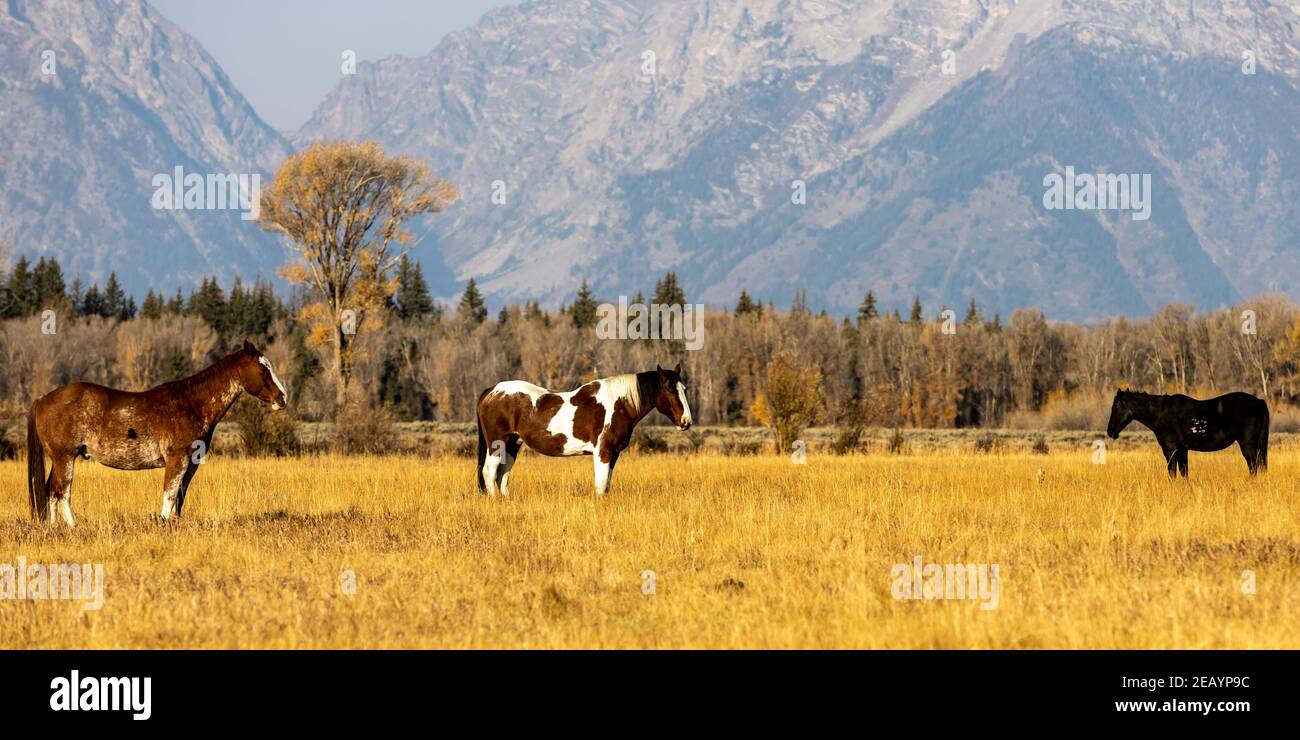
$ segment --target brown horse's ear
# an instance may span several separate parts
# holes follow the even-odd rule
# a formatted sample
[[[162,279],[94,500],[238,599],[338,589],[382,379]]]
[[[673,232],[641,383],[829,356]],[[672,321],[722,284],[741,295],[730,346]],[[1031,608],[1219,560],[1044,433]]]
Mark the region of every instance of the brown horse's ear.
[[[244,338],[243,343],[243,349],[252,351],[256,352],[256,349],[252,343],[247,339],[249,338]]]

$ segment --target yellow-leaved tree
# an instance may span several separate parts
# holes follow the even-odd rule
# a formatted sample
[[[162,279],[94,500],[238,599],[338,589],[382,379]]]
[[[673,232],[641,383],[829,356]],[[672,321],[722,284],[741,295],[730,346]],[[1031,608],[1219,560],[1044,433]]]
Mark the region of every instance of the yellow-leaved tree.
[[[388,157],[376,142],[331,141],[317,143],[289,157],[280,167],[269,187],[261,194],[259,220],[264,229],[284,235],[300,258],[282,271],[289,282],[308,286],[318,302],[305,307],[302,319],[312,326],[315,341],[332,345],[337,409],[344,407],[352,365],[351,346],[366,324],[366,317],[380,309],[396,287],[389,274],[401,255],[393,246],[410,243],[411,234],[402,227],[409,219],[442,211],[458,198],[457,188],[447,180],[430,177],[428,165],[404,156]]]

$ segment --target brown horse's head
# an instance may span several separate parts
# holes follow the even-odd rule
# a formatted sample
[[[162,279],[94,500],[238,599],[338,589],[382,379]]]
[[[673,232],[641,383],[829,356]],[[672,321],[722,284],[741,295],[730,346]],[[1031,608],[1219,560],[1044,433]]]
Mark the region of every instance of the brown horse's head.
[[[287,391],[279,379],[270,361],[246,339],[240,353],[249,359],[240,364],[239,375],[240,383],[246,392],[264,402],[271,404],[272,408],[277,410],[287,406]]]
[[[672,370],[667,370],[657,366],[657,371],[659,387],[655,400],[655,408],[665,415],[680,429],[685,431],[692,425],[692,417],[689,405],[686,398],[686,388],[681,376],[681,368],[680,363]]]

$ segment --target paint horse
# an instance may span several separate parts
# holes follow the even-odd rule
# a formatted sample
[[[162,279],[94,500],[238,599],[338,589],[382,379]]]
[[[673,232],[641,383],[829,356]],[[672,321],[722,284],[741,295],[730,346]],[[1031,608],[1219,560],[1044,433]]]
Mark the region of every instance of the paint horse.
[[[1252,476],[1267,466],[1268,437],[1270,424],[1268,408],[1266,402],[1248,393],[1237,392],[1202,401],[1183,395],[1158,395],[1120,390],[1115,394],[1107,434],[1114,439],[1131,421],[1139,421],[1154,432],[1166,458],[1170,477],[1188,476],[1188,451],[1219,451],[1237,442]]]
[[[692,418],[679,363],[677,367],[597,379],[568,392],[554,392],[524,381],[504,381],[482,392],[477,403],[478,435],[478,489],[484,493],[508,495],[509,476],[523,443],[547,456],[593,455],[595,493],[605,495],[609,490],[612,473],[622,451],[628,446],[635,425],[656,408],[684,432],[691,426]]]
[[[70,503],[76,459],[96,460],[107,467],[124,470],[165,469],[161,519],[180,516],[189,485],[210,445],[214,430],[242,391],[280,410],[287,404],[287,394],[270,361],[246,340],[241,348],[194,375],[141,392],[129,392],[78,381],[58,387],[35,401],[28,415],[28,488],[33,517],[55,522],[55,504],[68,527],[76,527]],[[44,468],[47,457],[52,465],[47,479]]]

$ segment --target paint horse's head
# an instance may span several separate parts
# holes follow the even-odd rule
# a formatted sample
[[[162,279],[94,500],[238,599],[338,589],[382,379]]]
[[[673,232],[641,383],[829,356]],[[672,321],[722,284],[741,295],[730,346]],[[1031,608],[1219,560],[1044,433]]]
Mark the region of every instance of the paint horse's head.
[[[690,408],[686,398],[686,387],[681,376],[681,367],[680,363],[672,370],[667,370],[657,365],[657,372],[658,390],[655,397],[655,408],[665,415],[682,431],[689,429],[692,423],[692,417]]]
[[[1113,403],[1107,431],[1108,436],[1115,440],[1126,426],[1134,420],[1134,414],[1132,406],[1133,394],[1123,390],[1117,390]]]
[[[270,361],[246,339],[239,354],[247,359],[239,365],[239,379],[244,391],[264,402],[268,403],[276,410],[283,408],[287,405],[287,391],[277,375]]]

